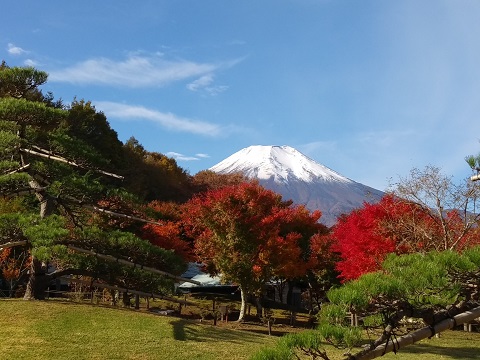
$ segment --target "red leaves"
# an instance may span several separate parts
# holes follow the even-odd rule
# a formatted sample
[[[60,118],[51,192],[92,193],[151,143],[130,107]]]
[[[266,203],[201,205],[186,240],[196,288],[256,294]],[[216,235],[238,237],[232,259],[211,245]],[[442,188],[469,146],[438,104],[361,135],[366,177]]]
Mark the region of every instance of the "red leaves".
[[[355,211],[349,215],[341,218],[335,227],[332,236],[335,240],[334,250],[339,252],[342,260],[338,262],[336,267],[339,272],[341,277],[346,280],[354,279],[365,273],[377,270],[387,254],[394,251],[395,247],[393,242],[379,233],[379,225],[380,221],[384,215],[380,214],[383,208],[372,205],[366,204],[363,209]]]
[[[443,215],[436,214],[430,209],[415,203],[401,199],[392,195],[386,195],[378,204],[364,204],[363,208],[357,210],[348,215],[341,218],[335,227],[332,236],[335,242],[334,249],[339,253],[341,258],[336,267],[344,280],[354,279],[365,273],[378,270],[382,262],[388,253],[394,252],[398,254],[453,249],[460,250],[479,242],[479,238],[475,228],[467,229],[464,221],[457,211],[451,211]]]
[[[192,249],[188,242],[184,241],[180,238],[181,231],[181,223],[169,221],[160,226],[161,225],[148,224],[143,227],[141,237],[149,241],[154,245],[169,250],[173,250],[186,261],[193,261],[193,256]]]
[[[8,281],[15,280],[19,278],[22,272],[26,271],[30,267],[31,257],[27,252],[23,250],[23,249],[19,251],[12,248],[7,248],[0,251],[0,270],[1,268],[3,278]]]
[[[184,220],[192,236],[196,238],[195,250],[201,261],[214,264],[216,268],[231,280],[239,281],[262,282],[273,276],[292,278],[304,275],[311,262],[310,239],[312,235],[325,228],[317,222],[321,215],[320,212],[311,213],[302,206],[295,207],[289,202],[282,201],[281,196],[253,182],[213,190],[198,196],[190,201],[184,214]]]
[[[378,270],[386,255],[393,252],[400,253],[410,252],[414,248],[418,248],[418,239],[415,238],[415,234],[410,231],[415,222],[425,222],[427,218],[425,212],[415,204],[403,201],[388,194],[379,203],[373,204],[365,203],[363,207],[341,218],[335,227],[332,236],[335,242],[334,249],[340,254],[341,258],[336,267],[340,273],[340,277],[346,280],[358,278],[362,274]]]
[[[181,212],[178,205],[171,203],[152,202],[148,205],[150,209],[162,214],[163,218],[161,221],[162,225],[149,224],[142,226],[140,237],[149,241],[154,245],[169,250],[174,250],[176,254],[180,255],[185,261],[193,261],[194,258],[192,244],[182,237],[184,231],[183,224],[180,220],[180,214]]]

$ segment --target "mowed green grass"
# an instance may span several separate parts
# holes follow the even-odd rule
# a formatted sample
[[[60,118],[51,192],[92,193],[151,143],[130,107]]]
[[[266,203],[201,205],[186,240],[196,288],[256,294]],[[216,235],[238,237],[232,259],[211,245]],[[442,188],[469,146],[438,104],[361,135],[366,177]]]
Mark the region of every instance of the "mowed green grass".
[[[198,324],[177,318],[119,309],[53,301],[37,301],[27,302],[20,300],[0,300],[0,359],[133,359],[137,360],[156,359],[248,359],[250,355],[262,347],[274,344],[275,338],[265,335]]]
[[[448,360],[471,360],[480,359],[480,333],[476,332],[469,333],[462,331],[446,331],[441,333],[439,338],[433,337],[429,339],[425,339],[415,344],[407,346],[398,350],[397,355],[393,352],[378,358],[384,360],[435,360],[439,359]]]
[[[51,360],[60,359],[171,359],[175,360],[186,359],[248,359],[253,353],[266,346],[273,346],[278,338],[256,332],[231,329],[201,324],[173,317],[168,317],[130,310],[56,301],[44,301],[0,300],[0,359],[47,359]],[[390,360],[424,360],[446,359],[465,360],[480,359],[480,333],[468,333],[460,331],[449,331],[442,334],[440,338],[426,339],[417,344],[400,349],[398,354],[387,354],[381,359]],[[328,349],[332,360],[343,359],[342,352],[334,349]]]

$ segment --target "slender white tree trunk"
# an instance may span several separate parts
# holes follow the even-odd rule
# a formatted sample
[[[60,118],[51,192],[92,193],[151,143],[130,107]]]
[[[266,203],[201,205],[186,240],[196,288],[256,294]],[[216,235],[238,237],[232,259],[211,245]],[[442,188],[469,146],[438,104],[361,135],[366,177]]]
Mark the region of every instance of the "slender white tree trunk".
[[[247,304],[246,303],[246,294],[245,294],[242,286],[240,286],[241,300],[241,304],[239,317],[237,321],[239,322],[243,321],[245,314]]]

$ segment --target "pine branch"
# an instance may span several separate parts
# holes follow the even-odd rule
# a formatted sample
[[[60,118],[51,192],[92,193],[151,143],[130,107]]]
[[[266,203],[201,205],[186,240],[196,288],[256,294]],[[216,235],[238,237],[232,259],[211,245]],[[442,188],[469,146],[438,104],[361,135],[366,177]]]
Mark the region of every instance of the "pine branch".
[[[108,210],[91,205],[83,205],[84,207],[89,208],[95,211],[107,214],[115,217],[124,218],[131,220],[133,220],[156,225],[163,226],[163,224],[158,222],[153,221],[144,219],[137,217],[120,213],[118,213]]]
[[[50,273],[46,274],[50,279],[50,281],[52,281],[59,278],[63,278],[68,275],[75,275],[82,276],[97,277],[98,279],[98,274],[90,270],[81,269],[75,268],[66,268],[68,269],[64,269],[56,270]]]
[[[121,218],[148,223],[160,226],[163,226],[164,224],[157,222],[145,219],[130,215],[119,213],[96,206],[95,205],[91,205],[84,203],[84,201],[76,199],[70,196],[64,196],[63,198],[67,200],[75,203],[85,208],[116,217]]]
[[[79,248],[72,245],[67,245],[67,249],[68,248],[76,252],[82,253],[95,256],[98,258],[109,261],[115,262],[135,268],[139,268],[139,269],[154,273],[172,278],[178,281],[189,282],[197,285],[201,285],[201,283],[193,280],[180,277],[154,268],[143,266],[143,265],[126,260],[109,255],[100,254],[93,251]]]
[[[46,190],[46,188],[44,187],[41,187],[37,188],[25,188],[9,192],[3,192],[2,194],[4,198],[10,198],[14,196],[18,196],[36,193],[38,193]]]
[[[23,241],[10,242],[0,245],[0,250],[2,250],[13,247],[26,245],[29,242],[25,240],[21,240]]]
[[[386,353],[394,351],[417,342],[423,339],[431,337],[436,334],[455,327],[462,324],[467,323],[479,317],[480,317],[480,306],[464,312],[457,315],[438,322],[431,326],[427,326],[399,338],[393,341],[383,344],[368,352],[361,352],[358,354],[349,356],[348,360],[370,360],[382,356]]]
[[[27,164],[23,166],[4,175],[10,175],[20,172],[22,172],[30,167],[30,164]]]
[[[474,175],[470,177],[471,182],[472,181],[476,181],[480,180],[480,174],[476,174],[478,175]]]
[[[42,151],[42,152],[21,148],[20,152],[26,153],[45,158],[52,160],[61,162],[76,167],[87,170],[89,170],[108,176],[123,180],[124,178],[123,176],[112,173],[107,172],[99,169],[90,169],[57,155],[55,155],[48,151],[40,148],[37,148]]]

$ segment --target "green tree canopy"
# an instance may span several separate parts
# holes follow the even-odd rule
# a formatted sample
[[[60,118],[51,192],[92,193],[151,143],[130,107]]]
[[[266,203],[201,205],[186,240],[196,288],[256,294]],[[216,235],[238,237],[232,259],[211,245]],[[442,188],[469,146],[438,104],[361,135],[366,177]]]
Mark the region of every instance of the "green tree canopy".
[[[423,254],[389,255],[384,262],[380,271],[364,275],[328,292],[329,303],[323,306],[318,316],[319,324],[315,331],[305,334],[294,335],[278,345],[282,350],[276,349],[266,352],[270,359],[293,359],[296,352],[302,352],[314,358],[330,359],[324,347],[326,343],[351,350],[345,355],[348,360],[365,360],[382,356],[387,351],[400,350],[405,346],[455,326],[472,320],[480,315],[479,281],[480,269],[480,247],[473,247],[460,254],[450,250],[441,252],[435,251]],[[361,350],[352,351],[355,346],[359,346],[366,332],[370,338],[368,344],[363,344]],[[352,326],[350,318],[351,313],[360,318],[358,326]],[[259,353],[258,358],[264,356]]]
[[[187,172],[178,166],[175,160],[157,152],[149,152],[141,145],[137,139],[132,137],[124,144],[125,160],[124,168],[125,170],[126,181],[125,185],[128,190],[137,195],[142,199],[149,202],[157,200],[183,202],[189,199],[192,194],[191,178]]]
[[[90,102],[74,100],[69,107],[56,106],[52,96],[43,96],[38,87],[46,82],[47,74],[32,68],[11,68],[3,64],[0,70],[0,189],[2,195],[0,219],[0,247],[7,248],[18,244],[26,245],[32,260],[25,298],[42,298],[46,287],[51,280],[64,275],[81,275],[94,276],[109,283],[129,287],[150,286],[141,290],[155,291],[165,284],[164,277],[148,275],[144,271],[128,265],[137,263],[179,274],[185,265],[181,258],[170,251],[158,248],[128,232],[115,230],[100,218],[93,215],[99,211],[110,216],[122,215],[99,206],[112,203],[111,199],[130,199],[134,198],[121,188],[123,176],[116,174],[122,171],[123,147],[103,114],[96,111]],[[87,252],[77,253],[73,248],[85,246],[92,252],[107,254],[124,262],[110,263]],[[46,264],[55,266],[54,272]]]

